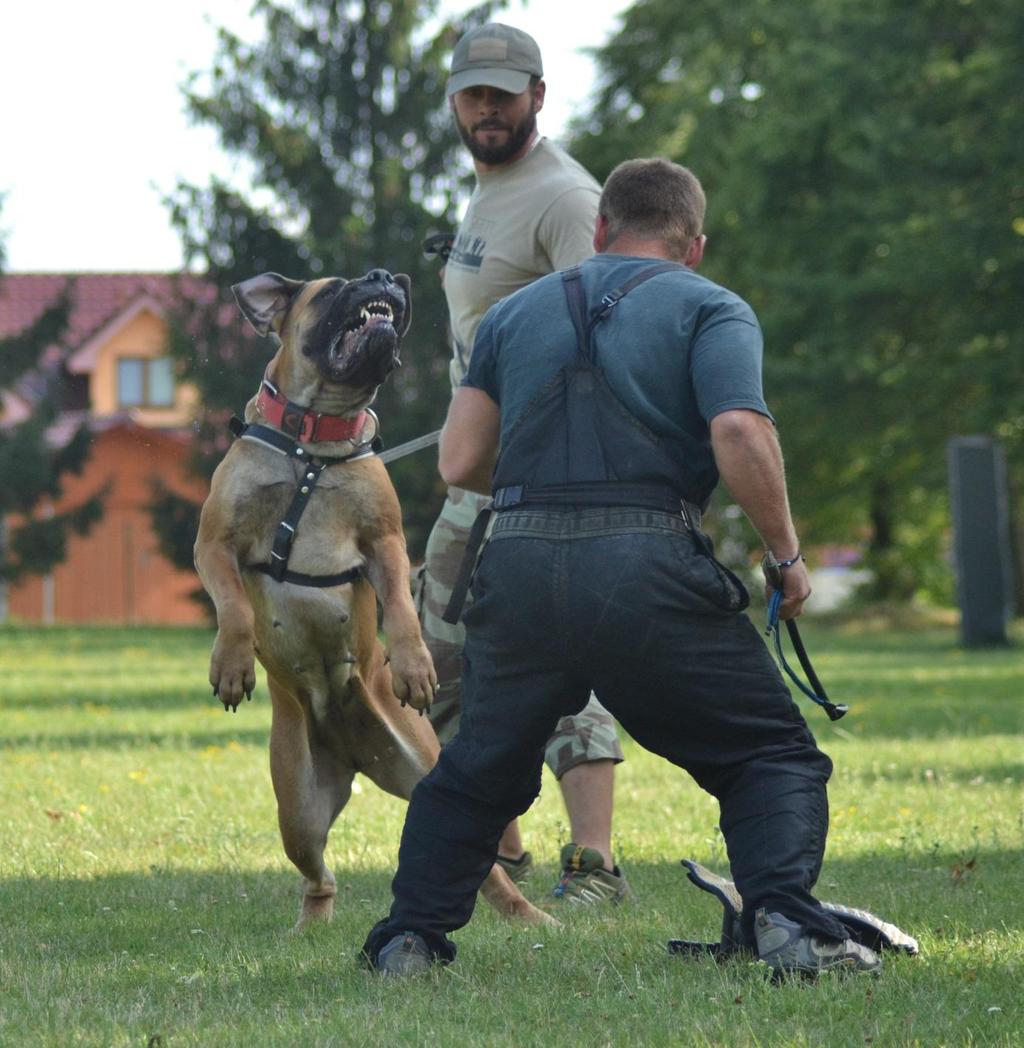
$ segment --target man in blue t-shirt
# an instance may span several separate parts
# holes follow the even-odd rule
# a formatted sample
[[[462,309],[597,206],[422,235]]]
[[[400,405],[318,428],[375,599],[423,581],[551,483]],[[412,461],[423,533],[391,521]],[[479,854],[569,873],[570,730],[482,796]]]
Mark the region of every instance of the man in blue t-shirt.
[[[716,560],[699,518],[720,476],[783,570],[782,619],[798,616],[811,590],[788,506],[781,453],[761,387],[761,335],[754,313],[739,297],[693,272],[703,256],[704,193],[692,172],[663,160],[635,160],[616,167],[603,189],[595,235],[597,256],[570,270],[544,277],[489,309],[479,328],[468,374],[454,397],[441,439],[440,469],[447,483],[492,494],[496,516],[473,580],[474,603],[467,613],[461,728],[412,797],[404,828],[390,916],[375,927],[363,948],[371,966],[404,975],[455,957],[448,933],[467,923],[505,825],[528,808],[539,791],[544,742],[558,718],[582,708],[591,690],[637,741],[681,767],[718,800],[733,876],[744,903],[740,938],[777,972],[881,968],[876,953],[848,938],[846,929],[811,895],[825,847],[830,759],[818,749],[758,632],[743,612],[749,597],[738,579]]]
[[[654,433],[685,443],[689,467],[708,477],[715,472],[709,436],[709,422],[726,411],[744,409],[772,419],[761,393],[762,335],[753,311],[740,297],[680,265],[627,294],[596,330],[596,361],[622,405]],[[462,386],[483,392],[500,410],[500,444],[504,445],[530,403],[547,382],[573,360],[576,350],[572,321],[565,307],[561,275],[556,272],[513,294],[488,311],[477,332],[471,364]],[[582,263],[582,281],[587,300],[594,303],[650,264],[649,258],[603,253]]]

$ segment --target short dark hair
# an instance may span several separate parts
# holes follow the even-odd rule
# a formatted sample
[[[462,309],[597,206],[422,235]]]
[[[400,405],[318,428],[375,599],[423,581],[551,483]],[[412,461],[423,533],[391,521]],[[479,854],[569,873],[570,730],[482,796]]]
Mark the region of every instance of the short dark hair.
[[[644,239],[656,239],[666,241],[673,256],[683,259],[692,241],[702,233],[707,200],[699,180],[689,169],[663,158],[625,160],[614,169],[605,182],[599,205],[599,215],[607,221],[609,243],[625,232]]]

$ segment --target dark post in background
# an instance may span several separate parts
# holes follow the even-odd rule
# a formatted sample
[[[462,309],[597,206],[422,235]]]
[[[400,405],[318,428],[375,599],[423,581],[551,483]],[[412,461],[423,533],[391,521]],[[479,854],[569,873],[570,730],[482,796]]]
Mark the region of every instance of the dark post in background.
[[[970,647],[1008,644],[1007,627],[1014,604],[1006,472],[1002,449],[990,437],[970,436],[951,439],[947,447],[952,511],[954,563],[961,616],[961,636],[964,645]]]

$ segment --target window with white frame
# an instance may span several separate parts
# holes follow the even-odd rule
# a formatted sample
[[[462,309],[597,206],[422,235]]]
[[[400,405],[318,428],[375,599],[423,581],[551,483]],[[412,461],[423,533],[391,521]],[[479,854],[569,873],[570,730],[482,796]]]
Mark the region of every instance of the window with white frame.
[[[172,359],[168,357],[151,358],[121,357],[117,363],[117,394],[118,406],[123,408],[138,407],[172,407],[174,402],[175,384]]]

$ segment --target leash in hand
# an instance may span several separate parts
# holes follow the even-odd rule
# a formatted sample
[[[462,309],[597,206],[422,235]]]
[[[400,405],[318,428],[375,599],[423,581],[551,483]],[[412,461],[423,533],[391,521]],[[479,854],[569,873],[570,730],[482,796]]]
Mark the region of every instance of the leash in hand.
[[[795,620],[790,619],[785,622],[790,639],[801,666],[807,678],[808,684],[804,683],[790,666],[785,657],[782,646],[779,612],[784,596],[784,578],[781,565],[770,551],[766,552],[761,564],[766,580],[773,590],[768,606],[766,634],[773,638],[777,658],[784,671],[803,694],[823,708],[832,722],[841,719],[848,711],[847,704],[836,704],[829,700],[826,692],[811,663]]]

